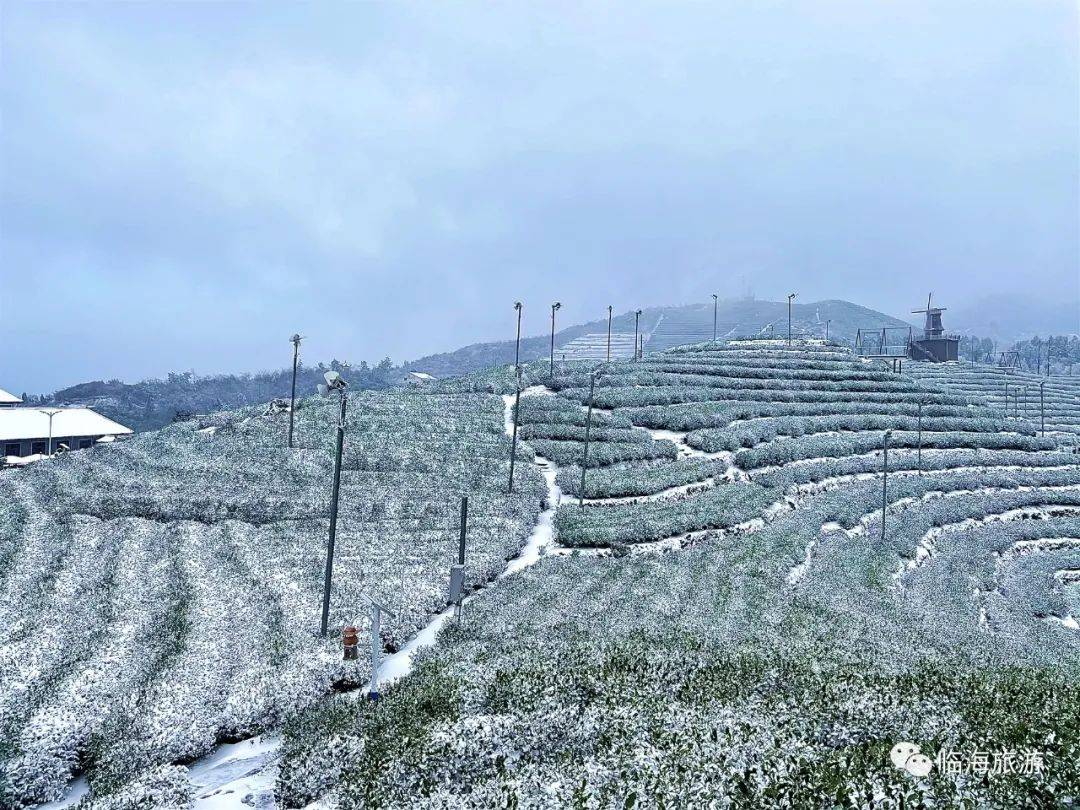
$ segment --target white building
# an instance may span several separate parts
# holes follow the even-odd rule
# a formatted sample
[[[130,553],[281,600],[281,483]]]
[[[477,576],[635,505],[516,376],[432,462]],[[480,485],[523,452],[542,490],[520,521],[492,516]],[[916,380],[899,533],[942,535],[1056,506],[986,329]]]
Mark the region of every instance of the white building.
[[[52,444],[51,451],[85,449],[104,439],[108,440],[133,433],[130,429],[87,408],[2,407],[0,413],[0,457],[21,457],[50,454],[50,434]]]
[[[19,397],[14,395],[0,388],[0,408],[13,407],[22,403],[24,401]]]

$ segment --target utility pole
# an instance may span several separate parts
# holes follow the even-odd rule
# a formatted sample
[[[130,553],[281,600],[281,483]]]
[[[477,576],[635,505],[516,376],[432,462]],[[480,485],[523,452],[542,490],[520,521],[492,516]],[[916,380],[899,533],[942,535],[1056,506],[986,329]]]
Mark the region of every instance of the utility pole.
[[[638,345],[639,323],[639,318],[643,311],[639,309],[635,311],[635,325],[634,348],[634,360],[638,361]]]
[[[554,352],[555,330],[555,312],[562,307],[560,302],[554,302],[551,307],[551,333],[550,356],[550,367],[549,376],[554,377]]]
[[[829,339],[829,333],[830,329],[831,319],[827,319],[826,322],[825,340],[828,341]]]
[[[303,338],[296,332],[290,339],[294,347],[294,352],[292,370],[292,378],[289,415],[288,448],[293,448],[294,418],[296,391],[296,383],[298,364],[298,354],[300,343]]]
[[[327,632],[334,553],[335,548],[343,447],[346,422],[347,400],[347,382],[336,372],[330,371],[325,376],[327,384],[320,387],[320,392],[328,395],[332,391],[337,391],[339,396],[339,411],[336,429],[336,445],[331,502],[330,519],[324,580],[321,621],[321,635],[325,637]]]
[[[579,509],[583,510],[586,482],[586,472],[588,464],[588,457],[591,429],[591,416],[593,408],[595,385],[597,380],[601,373],[601,369],[597,368],[590,376],[589,400],[588,405],[584,451],[583,455],[579,499]]]
[[[796,297],[797,293],[792,293],[787,296],[788,310],[788,345],[791,345],[792,341],[792,300]]]
[[[513,413],[512,446],[510,462],[508,493],[513,493],[514,474],[516,454],[521,388],[521,367],[517,366],[517,379],[515,405]]]
[[[517,328],[515,352],[515,367],[519,366],[520,362],[520,346],[521,324],[522,311],[523,307],[522,303],[519,301],[514,303],[514,308],[517,313]]]
[[[714,293],[712,296],[714,303],[713,333],[712,341],[715,343],[717,339],[717,323],[718,301],[718,296]]]
[[[612,313],[612,306],[609,304],[608,309],[607,341],[607,349],[606,358],[609,363],[611,359],[611,335]]]
[[[891,430],[886,430],[883,439],[883,477],[882,500],[881,530],[880,535],[882,541],[884,541],[886,536],[885,520],[886,516],[887,501],[888,445],[889,438],[892,432]]]

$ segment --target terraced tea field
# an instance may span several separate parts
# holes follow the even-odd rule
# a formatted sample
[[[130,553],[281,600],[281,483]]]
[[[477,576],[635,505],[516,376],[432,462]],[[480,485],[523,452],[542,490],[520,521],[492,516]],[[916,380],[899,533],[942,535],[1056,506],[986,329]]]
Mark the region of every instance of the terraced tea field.
[[[554,378],[529,368],[519,414],[521,437],[556,477],[556,534],[541,562],[477,598],[414,673],[377,708],[336,700],[288,727],[278,794],[293,807],[327,795],[337,806],[753,806],[757,807],[1058,806],[1080,791],[1077,587],[1080,565],[1080,467],[1068,436],[1039,435],[1038,427],[962,390],[966,377],[957,365],[898,376],[823,342],[741,341],[684,347],[633,361],[559,370]],[[1044,768],[997,775],[935,771],[920,780],[890,765],[888,751],[899,740],[917,741],[931,756],[953,751],[1037,751]],[[890,431],[888,488],[882,489],[883,432]],[[596,373],[591,424],[588,419],[590,373]]]
[[[340,627],[355,623],[367,632],[369,595],[394,611],[381,625],[386,651],[394,651],[445,606],[447,572],[457,553],[459,497],[470,495],[467,586],[473,587],[500,574],[531,532],[544,498],[544,479],[523,457],[514,496],[505,494],[510,445],[502,430],[502,401],[493,395],[354,394],[344,461],[329,639],[318,637],[330,489],[335,405],[309,399],[297,413],[297,450],[285,449],[288,414],[251,409],[187,421],[125,441],[0,474],[0,807],[18,807],[56,798],[76,772],[85,773],[94,806],[181,806],[193,792],[184,767],[219,744],[271,729],[335,689],[363,686],[371,676],[366,655],[351,663],[341,661]]]
[[[268,769],[278,805],[385,806],[1050,807],[1080,797],[1080,467],[1068,421],[1070,382],[1053,380],[1055,427],[1047,429],[993,399],[992,374],[952,364],[890,373],[832,343],[753,340],[684,346],[633,360],[527,365],[519,407],[512,368],[441,382],[430,392],[358,397],[350,434],[333,626],[364,621],[365,589],[399,608],[384,642],[390,652],[428,622],[417,664],[374,704],[357,698],[371,672],[339,661],[336,642],[314,638],[324,537],[330,415],[324,403],[299,410],[304,449],[280,450],[282,416],[224,414],[1,478],[11,504],[3,514],[5,654],[17,675],[3,682],[4,788],[11,804],[51,797],[76,770],[89,776],[89,807],[177,803],[194,794],[185,765],[214,746],[284,722],[283,741]],[[889,763],[889,749],[899,741],[916,741],[929,756],[999,751],[1041,767],[913,776]],[[476,590],[455,622],[442,611],[459,494],[476,498],[467,573]],[[519,454],[516,493],[504,493],[516,410]],[[883,439],[889,433],[887,488],[883,484]],[[122,678],[99,675],[115,660]]]

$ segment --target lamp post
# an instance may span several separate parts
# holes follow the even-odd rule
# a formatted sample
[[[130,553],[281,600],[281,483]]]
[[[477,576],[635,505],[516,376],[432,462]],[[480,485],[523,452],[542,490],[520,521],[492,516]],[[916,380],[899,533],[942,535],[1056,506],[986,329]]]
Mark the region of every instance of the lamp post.
[[[797,293],[792,293],[787,296],[788,310],[788,344],[791,345],[792,341],[792,300],[796,297]]]
[[[602,367],[598,367],[590,376],[589,400],[587,414],[585,441],[582,464],[581,478],[579,496],[579,509],[583,510],[584,506],[584,499],[586,484],[586,473],[588,462],[588,455],[591,432],[591,416],[593,408],[595,385],[599,377],[602,373]]]
[[[610,304],[608,307],[607,341],[607,346],[606,359],[609,363],[611,359],[611,335],[612,313],[612,307]]]
[[[827,319],[826,321],[825,340],[828,342],[829,338],[831,319]]]
[[[885,520],[886,516],[887,498],[888,450],[888,442],[893,430],[886,430],[883,437],[883,477],[882,500],[881,530],[880,535],[882,541],[884,541],[886,536]]]
[[[551,306],[551,332],[550,355],[550,367],[549,376],[554,377],[554,351],[555,329],[555,312],[562,307],[560,302],[554,302]]]
[[[516,394],[513,414],[512,443],[510,462],[508,492],[513,494],[513,487],[517,439],[519,415],[521,391],[521,367],[517,365],[516,374],[517,383],[516,386]]]
[[[292,368],[292,378],[289,416],[288,447],[293,448],[294,416],[296,392],[296,383],[298,364],[298,354],[300,343],[303,337],[296,333],[291,336],[290,340],[294,347],[294,352]]]
[[[523,304],[519,301],[514,303],[514,308],[517,313],[517,328],[515,350],[515,367],[519,366],[520,360],[519,356],[520,348],[521,321]]]
[[[636,362],[639,358],[638,347],[639,321],[640,316],[642,313],[642,309],[635,310],[635,327],[634,346],[633,350],[634,354],[634,359]]]
[[[320,393],[327,397],[335,390],[339,397],[339,410],[336,428],[336,447],[331,502],[330,521],[327,548],[321,618],[321,635],[326,636],[327,630],[336,533],[343,447],[347,404],[347,383],[336,371],[329,371],[324,376],[327,384],[318,386]]]
[[[713,334],[712,341],[715,343],[717,339],[717,318],[718,298],[717,294],[711,294],[714,302]]]
[[[47,416],[49,420],[48,449],[48,456],[52,458],[53,452],[53,417],[62,411],[59,409],[48,409],[43,411]]]

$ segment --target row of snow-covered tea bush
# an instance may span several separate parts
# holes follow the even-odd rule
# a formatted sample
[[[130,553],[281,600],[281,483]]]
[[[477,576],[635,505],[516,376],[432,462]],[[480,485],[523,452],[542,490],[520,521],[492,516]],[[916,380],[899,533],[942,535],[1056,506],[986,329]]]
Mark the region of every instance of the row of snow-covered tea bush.
[[[0,806],[19,807],[56,798],[78,770],[88,775],[92,801],[105,806],[147,790],[163,796],[185,784],[182,765],[208,752],[219,741],[237,739],[274,726],[321,698],[335,683],[362,684],[368,679],[367,660],[342,663],[340,628],[354,622],[366,633],[369,594],[397,614],[383,621],[383,644],[393,651],[446,604],[449,567],[456,560],[460,496],[470,496],[466,583],[471,587],[495,577],[524,544],[544,503],[546,487],[522,445],[514,495],[506,495],[510,442],[504,431],[504,402],[491,394],[357,393],[350,397],[328,639],[318,637],[332,470],[336,403],[306,399],[296,413],[296,449],[285,448],[288,414],[256,408],[219,413],[0,474]]]
[[[971,588],[959,582],[937,596],[920,589],[910,595],[944,605],[925,620],[918,613],[925,603],[893,603],[865,583],[859,565],[836,571],[818,586],[808,579],[798,590],[785,587],[772,563],[782,538],[749,535],[675,554],[617,559],[588,557],[547,559],[520,577],[504,580],[443,633],[440,648],[377,706],[339,699],[288,725],[277,791],[284,805],[297,808],[326,795],[339,807],[584,806],[846,807],[851,808],[1056,806],[1079,794],[1080,680],[1067,663],[1069,630],[1029,623],[1047,654],[996,631],[980,631],[973,612],[964,639],[952,624],[938,641],[944,615],[973,609],[962,601]],[[1016,769],[993,777],[935,769],[927,778],[915,778],[891,764],[889,750],[900,741],[916,742],[932,758],[986,753],[1039,762],[1039,769]],[[857,586],[855,595],[836,589],[844,580]]]

